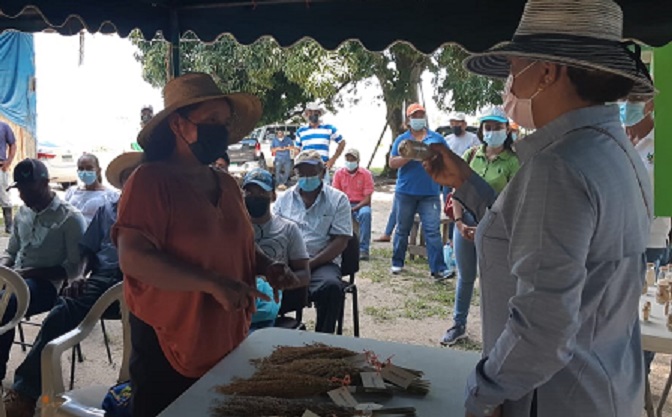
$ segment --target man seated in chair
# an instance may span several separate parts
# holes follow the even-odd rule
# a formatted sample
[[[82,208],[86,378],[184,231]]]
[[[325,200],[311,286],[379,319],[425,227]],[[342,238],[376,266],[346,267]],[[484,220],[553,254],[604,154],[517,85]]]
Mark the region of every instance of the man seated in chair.
[[[368,260],[370,244],[372,215],[371,204],[372,195],[374,191],[374,184],[373,177],[370,171],[359,166],[360,162],[360,155],[358,150],[354,149],[350,149],[345,153],[346,163],[345,167],[338,170],[335,175],[332,183],[333,187],[345,193],[349,199],[352,210],[352,216],[359,226],[360,254],[360,260]]]
[[[341,254],[345,249],[352,234],[351,206],[346,195],[323,182],[325,167],[319,152],[308,150],[300,153],[295,159],[295,170],[299,177],[298,184],[279,197],[274,207],[275,214],[293,221],[298,224],[310,257],[309,263],[311,274],[309,289],[310,300],[314,302],[317,310],[316,332],[334,333],[340,314],[344,297],[341,278]]]
[[[310,281],[309,258],[304,241],[298,226],[293,222],[271,214],[271,203],[276,200],[275,181],[270,172],[262,169],[253,169],[243,179],[242,188],[244,192],[244,199],[254,230],[256,244],[267,256],[275,261],[289,266],[297,278],[296,288],[309,286]],[[252,315],[252,330],[272,326],[280,308],[279,299],[269,301],[257,300],[257,312]],[[257,289],[273,297],[271,286],[261,278],[257,278]]]
[[[75,328],[83,319],[103,293],[123,279],[119,264],[117,251],[110,238],[110,230],[117,217],[117,202],[108,202],[97,211],[83,237],[76,239],[80,249],[77,253],[78,261],[82,260],[83,264],[78,271],[83,271],[82,277],[90,271],[88,278],[80,277],[72,281],[44,321],[32,348],[16,371],[13,387],[5,394],[4,401],[8,417],[33,417],[36,401],[41,394],[41,353],[47,343]],[[120,155],[108,165],[106,176],[109,183],[115,187],[121,189],[126,180],[140,163],[142,152],[132,152]]]

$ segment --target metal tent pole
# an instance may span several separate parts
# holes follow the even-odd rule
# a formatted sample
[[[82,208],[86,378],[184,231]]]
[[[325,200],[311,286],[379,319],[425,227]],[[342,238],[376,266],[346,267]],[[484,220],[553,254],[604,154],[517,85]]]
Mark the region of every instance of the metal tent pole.
[[[178,77],[180,74],[180,33],[179,18],[178,14],[177,9],[173,8],[170,12],[170,17],[171,31],[170,35],[171,49],[172,54],[171,61],[172,73],[173,77]]]

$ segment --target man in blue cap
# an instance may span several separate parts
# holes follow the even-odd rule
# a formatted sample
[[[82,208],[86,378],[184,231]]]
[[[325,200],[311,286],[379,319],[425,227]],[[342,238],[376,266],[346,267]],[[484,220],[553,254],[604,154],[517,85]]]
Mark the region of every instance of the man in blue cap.
[[[270,208],[272,203],[276,198],[274,177],[267,171],[262,169],[254,169],[244,177],[242,185],[245,203],[252,223],[255,235],[255,243],[267,256],[275,261],[288,265],[297,277],[297,288],[309,286],[310,281],[309,258],[304,241],[299,228],[294,222],[272,214]],[[272,300],[268,302],[257,299],[257,311],[252,318],[252,329],[272,326],[280,308],[279,303]],[[268,294],[272,299],[273,291],[267,282],[258,277],[256,285],[259,290]]]

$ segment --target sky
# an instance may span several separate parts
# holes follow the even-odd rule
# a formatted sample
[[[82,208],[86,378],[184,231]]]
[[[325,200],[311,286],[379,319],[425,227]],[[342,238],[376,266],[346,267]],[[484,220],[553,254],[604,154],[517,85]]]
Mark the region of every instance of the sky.
[[[141,64],[134,59],[136,49],[128,39],[120,38],[116,35],[86,34],[84,64],[79,66],[79,36],[64,36],[48,33],[36,33],[35,38],[37,93],[37,129],[38,141],[46,141],[71,147],[81,152],[96,152],[103,148],[112,153],[128,150],[138,133],[140,108],[149,103],[157,113],[163,107],[161,91],[143,81]],[[363,161],[368,162],[385,123],[385,108],[383,102],[375,97],[380,93],[375,80],[370,86],[358,89],[359,103],[324,116],[324,121],[335,125],[341,132],[349,147],[355,147],[360,151]],[[440,112],[431,98],[432,87],[428,77],[424,77],[423,84],[430,125],[435,127],[447,123],[448,113]],[[392,139],[388,130],[372,167],[384,166],[384,157]]]

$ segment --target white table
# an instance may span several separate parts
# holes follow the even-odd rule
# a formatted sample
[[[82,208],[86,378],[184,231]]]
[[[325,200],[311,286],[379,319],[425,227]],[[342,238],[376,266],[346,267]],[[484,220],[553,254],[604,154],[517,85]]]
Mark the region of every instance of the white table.
[[[426,397],[396,396],[379,402],[386,406],[414,406],[418,416],[457,416],[464,415],[464,396],[466,380],[480,358],[480,354],[441,348],[435,348],[350,337],[329,335],[310,332],[272,328],[267,328],[255,332],[230,354],[208,372],[188,390],[159,415],[162,417],[210,417],[209,409],[215,399],[225,398],[211,390],[214,386],[228,383],[234,377],[250,377],[255,370],[248,360],[268,356],[276,345],[298,346],[308,343],[319,342],[334,346],[344,347],[355,351],[372,350],[383,359],[393,355],[393,364],[425,371],[424,379],[431,381],[431,391]],[[361,402],[366,402],[366,397],[354,395]]]
[[[667,325],[667,318],[664,311],[664,306],[656,303],[656,287],[650,287],[647,294],[640,297],[640,322],[642,341],[642,346],[644,350],[665,354],[672,354],[672,331],[668,330]],[[656,412],[658,417],[662,417],[662,410],[672,386],[672,364],[671,371],[662,393]],[[646,400],[647,416],[652,417],[653,413],[649,382],[647,375],[646,384]],[[650,314],[649,321],[643,321],[641,310],[647,300],[651,303],[652,308]],[[672,306],[669,311],[672,312]]]

